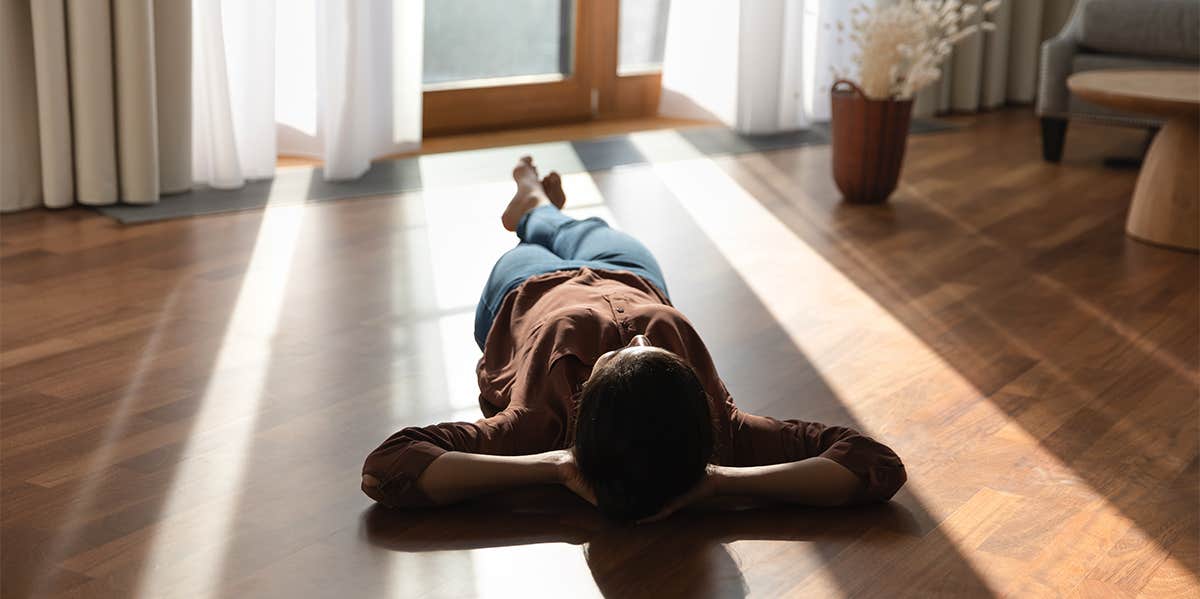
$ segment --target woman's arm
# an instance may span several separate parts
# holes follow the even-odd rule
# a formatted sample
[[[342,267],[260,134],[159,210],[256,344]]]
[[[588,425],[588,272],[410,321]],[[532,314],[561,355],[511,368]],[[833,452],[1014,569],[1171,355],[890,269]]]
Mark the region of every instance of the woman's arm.
[[[366,457],[362,472],[362,489],[368,496],[391,507],[402,508],[419,507],[438,504],[433,498],[427,497],[418,481],[424,478],[426,470],[436,462],[443,466],[442,457],[448,453],[514,456],[533,454],[545,449],[536,435],[521,434],[528,424],[520,413],[505,411],[490,418],[473,423],[459,422],[444,423],[422,427],[408,427],[392,435]]]
[[[457,502],[474,496],[517,487],[557,483],[557,467],[553,457],[553,452],[518,456],[501,456],[455,452],[448,452],[435,459],[416,481],[417,487],[435,504],[443,505]]]
[[[709,465],[706,474],[694,488],[665,505],[657,514],[641,521],[648,522],[663,519],[681,508],[714,496],[739,496],[802,505],[828,507],[846,505],[862,493],[864,484],[858,476],[836,462],[823,457],[814,457],[797,461],[769,465],[741,467]]]
[[[560,446],[566,424],[562,415],[553,410],[532,407],[515,396],[504,410],[480,421],[445,423],[421,427],[408,427],[393,434],[367,456],[362,469],[362,490],[373,499],[393,508],[409,508],[440,504],[494,489],[523,484],[527,481],[544,482],[548,468],[530,457]],[[573,383],[580,375],[581,364],[575,359],[562,358],[555,361],[549,373],[539,372],[520,374],[525,380],[537,382],[537,389],[549,397],[568,397],[572,392]],[[541,396],[530,399],[537,405],[546,405],[549,400]],[[427,490],[439,496],[428,497]]]
[[[744,467],[728,467],[716,466],[710,470],[714,494],[723,495],[749,496],[771,500],[813,506],[837,506],[847,504],[861,492],[864,486],[863,481],[850,470],[827,458],[815,457],[798,461],[771,465]]]
[[[518,456],[498,456],[452,452],[444,454],[435,460],[418,479],[417,486],[434,502],[442,505],[456,502],[478,495],[530,485],[564,484],[570,488],[576,472],[572,454],[565,450],[557,450],[537,454]]]
[[[729,452],[722,464],[747,468],[738,478],[749,478],[749,481],[736,481],[734,485],[771,492],[782,480],[799,486],[794,492],[799,499],[811,498],[828,504],[851,485],[845,476],[847,472],[857,479],[853,495],[839,503],[867,503],[888,501],[906,481],[905,469],[901,460],[891,448],[850,428],[793,420],[780,420],[743,413],[729,402],[730,418]]]
[[[572,454],[565,449],[529,455],[509,456],[479,454],[451,451],[439,455],[428,465],[416,480],[416,488],[434,505],[447,505],[480,495],[527,486],[557,484],[562,484],[594,505],[594,497],[578,475]],[[373,497],[380,482],[372,475],[363,475],[363,490]]]
[[[727,466],[710,465],[706,474],[695,488],[670,503],[648,521],[663,518],[683,506],[714,495],[738,495],[812,506],[831,506],[888,501],[906,481],[905,466],[890,448],[852,429],[794,420],[784,421],[740,412],[727,397],[726,406],[729,416],[728,437],[723,440],[728,450],[723,461]]]

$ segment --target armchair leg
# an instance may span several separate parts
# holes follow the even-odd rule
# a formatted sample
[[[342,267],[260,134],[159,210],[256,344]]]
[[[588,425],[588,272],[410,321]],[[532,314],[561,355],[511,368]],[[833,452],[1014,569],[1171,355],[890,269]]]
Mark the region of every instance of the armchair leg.
[[[1060,163],[1068,123],[1068,119],[1043,117],[1041,123],[1043,157],[1045,161],[1053,163]]]

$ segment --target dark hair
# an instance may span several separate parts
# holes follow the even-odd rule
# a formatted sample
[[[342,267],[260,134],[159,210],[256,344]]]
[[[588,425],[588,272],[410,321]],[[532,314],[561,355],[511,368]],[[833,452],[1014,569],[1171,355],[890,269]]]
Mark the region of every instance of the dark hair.
[[[607,516],[621,520],[634,520],[655,514],[670,500],[683,493],[699,482],[713,453],[714,435],[708,398],[693,368],[679,356],[665,351],[641,351],[615,360],[590,376],[582,391],[577,412],[574,452],[579,471],[595,493],[599,509]]]

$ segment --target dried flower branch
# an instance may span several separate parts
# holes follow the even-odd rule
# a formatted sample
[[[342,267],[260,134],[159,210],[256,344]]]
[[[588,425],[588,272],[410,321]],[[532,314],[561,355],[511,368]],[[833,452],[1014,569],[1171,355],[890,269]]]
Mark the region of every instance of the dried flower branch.
[[[941,65],[952,50],[953,45],[981,31],[993,31],[995,25],[982,19],[996,9],[1002,0],[989,0],[981,4],[956,0],[898,0],[894,2],[869,7],[861,4],[851,8],[849,25],[839,20],[837,26],[839,34],[847,30],[846,38],[857,47],[852,59],[858,74],[847,78],[854,80],[870,99],[909,99],[919,90],[938,80],[941,75]]]

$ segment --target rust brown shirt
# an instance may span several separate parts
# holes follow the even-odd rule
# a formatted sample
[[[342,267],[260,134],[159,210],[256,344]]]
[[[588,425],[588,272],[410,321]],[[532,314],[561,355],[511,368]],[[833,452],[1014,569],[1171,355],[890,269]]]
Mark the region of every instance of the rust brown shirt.
[[[392,435],[367,457],[363,471],[381,481],[376,498],[396,508],[430,504],[415,482],[433,460],[447,451],[519,456],[572,446],[575,399],[600,354],[627,345],[635,334],[645,334],[653,344],[676,353],[692,364],[711,399],[718,422],[715,463],[730,466],[756,466],[795,461],[816,456],[832,459],[861,478],[864,484],[856,502],[887,501],[906,481],[904,466],[893,450],[849,428],[792,420],[780,420],[739,412],[721,380],[705,346],[687,318],[651,283],[632,273],[584,268],[534,276],[507,294],[494,321],[477,368],[481,407],[487,417],[474,423],[458,422],[406,428]]]

